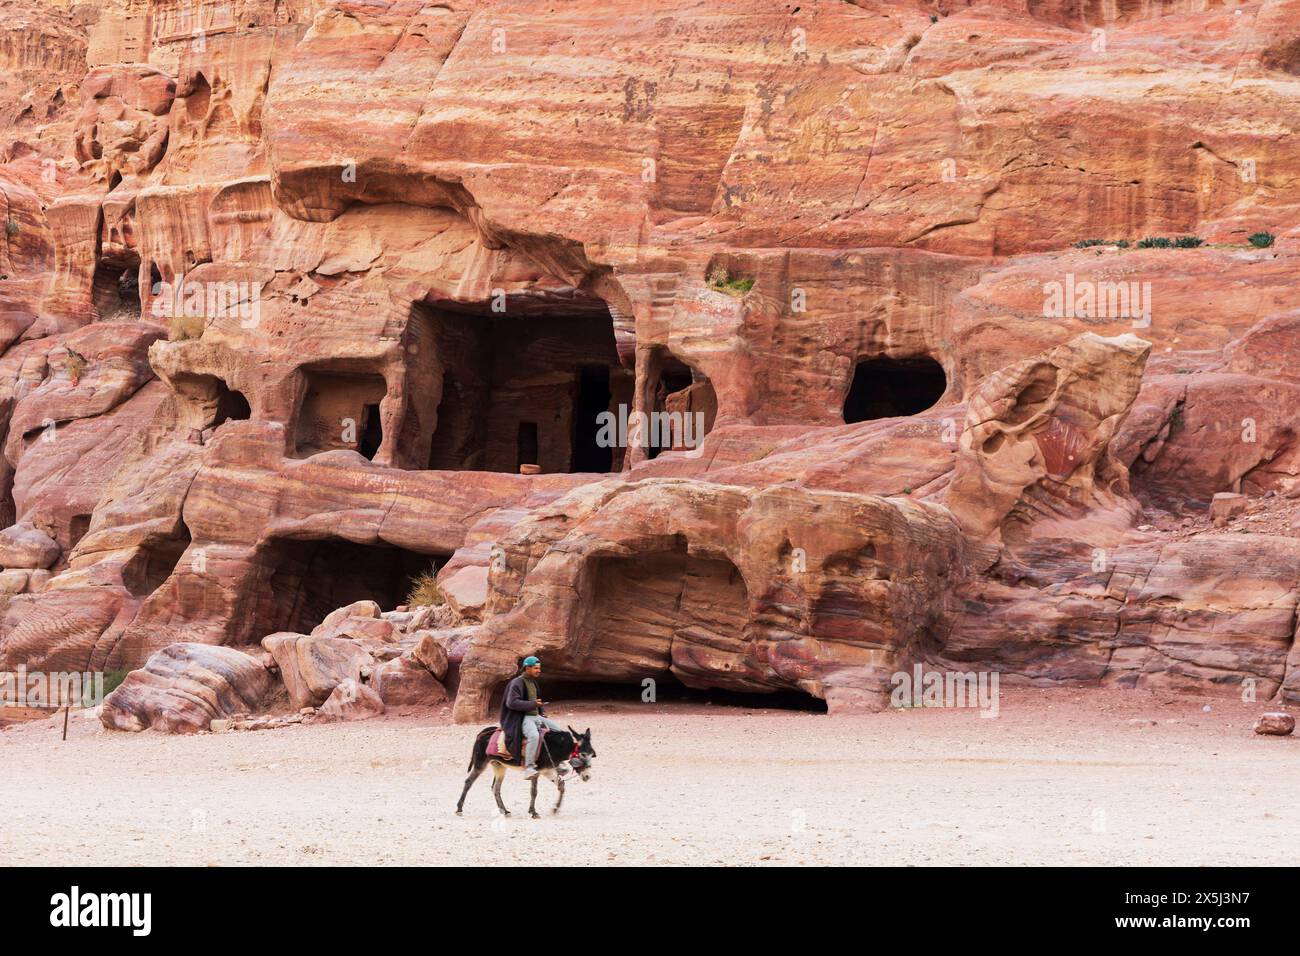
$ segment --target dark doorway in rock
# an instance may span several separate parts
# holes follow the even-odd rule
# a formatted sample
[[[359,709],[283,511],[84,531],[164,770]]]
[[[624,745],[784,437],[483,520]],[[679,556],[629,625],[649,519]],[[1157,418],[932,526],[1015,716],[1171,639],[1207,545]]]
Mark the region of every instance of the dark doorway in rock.
[[[620,403],[631,405],[635,375],[620,364],[612,316],[603,301],[593,296],[575,296],[561,301],[530,295],[508,303],[505,313],[453,303],[417,306],[412,316],[410,332],[407,394],[414,396],[402,426],[400,446],[410,446],[408,468],[417,464],[441,469],[516,472],[520,464],[536,465],[541,473],[614,470],[622,461],[598,447],[596,415]],[[429,442],[427,457],[420,441]]]
[[[73,551],[88,531],[92,520],[92,515],[88,514],[73,515],[70,520],[68,545],[65,551],[65,556]]]
[[[844,405],[843,416],[846,423],[913,415],[924,411],[937,403],[948,387],[943,366],[928,355],[898,359],[881,356],[861,361],[857,365]]]
[[[191,542],[191,535],[186,525],[181,521],[178,528],[172,535],[147,541],[138,548],[136,553],[122,569],[122,583],[133,596],[140,598],[149,596],[164,584],[171,576]]]
[[[364,423],[358,447],[358,451],[368,460],[372,460],[382,444],[382,426],[380,418],[380,406],[376,403],[366,404],[364,411]]]
[[[450,555],[420,553],[384,544],[360,544],[333,538],[318,540],[274,539],[261,552],[261,560],[268,573],[254,616],[261,636],[281,630],[306,634],[335,609],[360,600],[373,600],[386,612],[404,603],[415,578],[425,571],[435,570]]]
[[[303,370],[306,381],[295,428],[296,456],[304,457],[323,451],[342,449],[353,450],[372,460],[383,443],[383,428],[379,406],[388,391],[383,375],[325,368],[308,368]]]
[[[600,441],[600,416],[608,411],[612,394],[610,390],[610,369],[606,366],[586,365],[579,369],[574,419],[573,452],[570,471],[577,473],[605,473],[612,470],[613,448],[609,443]]]
[[[524,465],[538,465],[538,427],[536,422],[519,422],[516,441],[517,453],[517,468],[521,469]]]
[[[16,502],[13,493],[13,489],[15,473],[13,467],[6,461],[0,460],[0,527],[7,528],[16,522],[17,518]],[[0,438],[7,436],[7,429],[0,434]]]

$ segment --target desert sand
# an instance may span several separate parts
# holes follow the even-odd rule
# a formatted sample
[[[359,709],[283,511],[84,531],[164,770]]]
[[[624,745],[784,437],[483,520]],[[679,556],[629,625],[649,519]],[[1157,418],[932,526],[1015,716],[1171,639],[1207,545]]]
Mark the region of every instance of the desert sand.
[[[598,755],[591,781],[572,784],[561,814],[549,814],[555,788],[542,783],[540,820],[528,819],[526,783],[512,771],[503,789],[511,818],[496,815],[485,773],[470,793],[463,817],[454,813],[476,727],[452,724],[446,711],[268,731],[183,736],[105,731],[96,720],[74,719],[65,743],[60,719],[31,722],[0,732],[6,814],[12,838],[0,848],[0,864],[207,865],[359,864],[806,865],[1140,864],[1183,865],[1293,863],[1300,834],[1300,739],[1255,737],[1250,725],[1266,704],[1098,690],[1004,690],[998,718],[982,718],[977,710],[896,710],[860,717],[682,701],[654,704],[599,698],[563,702],[552,713],[582,729],[590,725]]]

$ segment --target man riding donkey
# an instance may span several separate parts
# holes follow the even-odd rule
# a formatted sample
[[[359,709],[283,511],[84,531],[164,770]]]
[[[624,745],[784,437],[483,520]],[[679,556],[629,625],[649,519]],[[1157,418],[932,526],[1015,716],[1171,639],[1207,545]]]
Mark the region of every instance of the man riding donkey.
[[[468,773],[456,810],[460,814],[471,786],[487,767],[492,767],[494,778],[492,788],[497,807],[503,815],[510,815],[501,797],[501,785],[508,767],[523,765],[526,778],[531,781],[530,816],[538,817],[535,806],[539,776],[553,774],[559,795],[553,812],[558,812],[563,801],[566,779],[575,773],[584,781],[590,779],[595,753],[590,727],[584,733],[561,725],[545,716],[543,700],[537,682],[541,672],[541,662],[536,656],[528,656],[521,661],[521,671],[508,683],[501,707],[500,728],[495,726],[483,728],[475,739],[468,768]],[[524,759],[517,764],[515,755],[520,753],[521,742],[525,744]],[[545,764],[539,770],[538,759],[544,749]]]
[[[537,682],[541,674],[541,661],[535,656],[527,656],[522,662],[522,670],[507,686],[502,703],[500,721],[507,747],[512,754],[519,753],[521,732],[526,742],[524,757],[525,779],[535,779],[539,773],[537,764],[543,727],[552,731],[562,731],[564,726],[545,716],[544,705]],[[563,778],[571,769],[564,760],[557,769]]]

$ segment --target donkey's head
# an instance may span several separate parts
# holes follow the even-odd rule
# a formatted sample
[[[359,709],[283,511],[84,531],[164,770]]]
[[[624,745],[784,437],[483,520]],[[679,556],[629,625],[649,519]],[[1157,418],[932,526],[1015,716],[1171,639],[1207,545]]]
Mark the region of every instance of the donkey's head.
[[[568,730],[573,737],[575,744],[575,753],[570,759],[570,764],[584,782],[590,779],[593,762],[596,756],[591,740],[592,735],[590,728],[581,733],[577,731],[572,726],[568,726]]]

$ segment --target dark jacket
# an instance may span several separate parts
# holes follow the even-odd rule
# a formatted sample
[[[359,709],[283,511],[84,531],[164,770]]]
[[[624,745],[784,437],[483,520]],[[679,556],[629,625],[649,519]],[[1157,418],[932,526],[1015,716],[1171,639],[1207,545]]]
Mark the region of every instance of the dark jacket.
[[[536,705],[537,698],[529,698],[525,683],[524,675],[520,674],[511,680],[507,686],[502,703],[500,715],[500,725],[505,732],[506,744],[511,753],[517,757],[522,757],[522,723],[524,716],[531,714],[544,714],[544,710]]]

